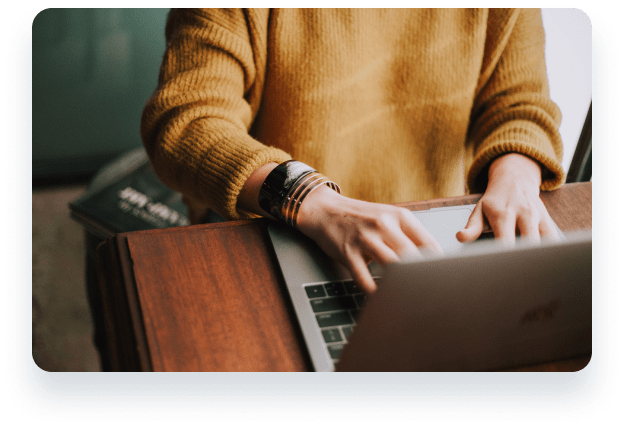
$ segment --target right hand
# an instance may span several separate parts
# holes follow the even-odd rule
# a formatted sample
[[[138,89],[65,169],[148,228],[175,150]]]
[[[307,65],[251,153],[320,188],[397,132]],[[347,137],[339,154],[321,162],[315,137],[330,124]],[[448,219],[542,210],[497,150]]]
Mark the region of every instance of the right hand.
[[[325,253],[345,266],[351,273],[356,284],[365,292],[371,294],[377,289],[367,266],[372,260],[383,266],[398,261],[406,255],[420,256],[419,247],[441,254],[442,250],[439,244],[409,210],[384,204],[372,203],[344,197],[323,184],[308,194],[302,203],[297,222],[298,230],[314,240]]]

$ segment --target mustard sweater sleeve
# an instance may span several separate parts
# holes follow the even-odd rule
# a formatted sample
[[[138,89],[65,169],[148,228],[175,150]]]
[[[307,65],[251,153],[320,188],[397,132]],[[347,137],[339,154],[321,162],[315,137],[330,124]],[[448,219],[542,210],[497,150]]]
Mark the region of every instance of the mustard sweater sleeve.
[[[157,173],[165,184],[191,198],[208,205],[227,219],[248,218],[251,214],[237,210],[236,201],[245,181],[255,169],[269,162],[282,162],[290,158],[285,152],[264,145],[249,136],[248,132],[259,106],[265,70],[268,11],[212,10],[172,10],[168,17],[166,29],[167,46],[160,72],[157,90],[148,101],[142,116],[141,133],[146,150]]]
[[[545,40],[540,9],[521,9],[517,10],[489,10],[485,50],[481,75],[478,83],[467,144],[474,150],[474,158],[467,175],[469,188],[473,192],[481,192],[485,190],[487,167],[492,160],[501,154],[515,152],[529,156],[542,165],[542,190],[551,190],[561,185],[565,178],[561,163],[563,151],[561,138],[558,129],[561,118],[559,109],[550,99],[546,72],[544,52]]]

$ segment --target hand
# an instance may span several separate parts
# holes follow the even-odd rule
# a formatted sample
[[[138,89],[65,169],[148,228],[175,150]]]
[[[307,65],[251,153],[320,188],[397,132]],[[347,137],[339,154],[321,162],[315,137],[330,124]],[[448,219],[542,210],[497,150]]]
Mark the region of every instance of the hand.
[[[343,264],[351,273],[355,281],[364,292],[371,293],[377,289],[367,266],[373,260],[383,266],[398,261],[406,255],[420,256],[419,247],[424,247],[439,254],[443,253],[441,247],[419,221],[406,209],[383,204],[370,203],[345,197],[324,186],[320,186],[310,193],[301,204],[298,220],[298,229],[314,240],[326,254]]]
[[[559,239],[555,226],[539,196],[539,189],[541,182],[541,168],[535,161],[523,155],[515,153],[511,153],[502,156],[493,161],[488,172],[488,185],[483,197],[479,200],[468,221],[465,229],[457,233],[457,239],[461,242],[466,243],[476,240],[483,231],[488,231],[488,223],[496,238],[508,243],[513,243],[517,233],[539,243],[542,236],[551,239]]]

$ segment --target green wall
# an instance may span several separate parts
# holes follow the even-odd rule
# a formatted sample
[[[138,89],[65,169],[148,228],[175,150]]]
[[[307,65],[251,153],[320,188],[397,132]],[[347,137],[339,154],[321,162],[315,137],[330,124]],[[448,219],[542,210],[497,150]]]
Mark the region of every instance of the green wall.
[[[165,49],[164,28],[168,9],[48,9],[39,13],[33,21],[32,72],[32,129],[33,179],[44,179],[48,177],[92,174],[104,164],[118,155],[141,145],[139,130],[141,113],[146,100],[156,88],[159,67]]]

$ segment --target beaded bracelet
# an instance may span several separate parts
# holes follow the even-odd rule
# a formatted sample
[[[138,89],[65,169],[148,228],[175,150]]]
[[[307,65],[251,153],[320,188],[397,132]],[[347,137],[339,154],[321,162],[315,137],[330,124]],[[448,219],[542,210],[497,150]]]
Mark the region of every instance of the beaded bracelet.
[[[340,187],[329,179],[312,168],[298,161],[291,160],[283,163],[274,168],[264,181],[260,191],[259,200],[260,207],[274,217],[284,222],[290,226],[296,228],[299,209],[305,197],[318,186],[325,184],[337,193],[341,193]]]

